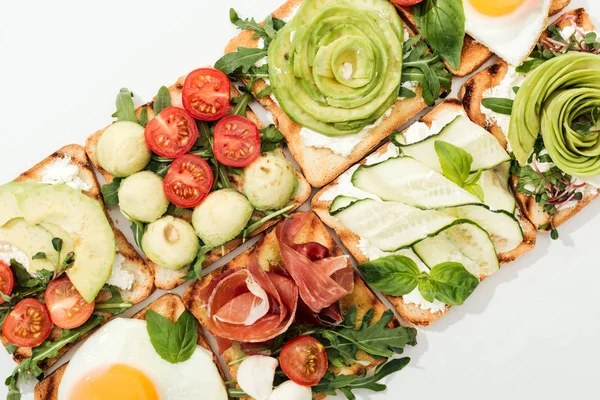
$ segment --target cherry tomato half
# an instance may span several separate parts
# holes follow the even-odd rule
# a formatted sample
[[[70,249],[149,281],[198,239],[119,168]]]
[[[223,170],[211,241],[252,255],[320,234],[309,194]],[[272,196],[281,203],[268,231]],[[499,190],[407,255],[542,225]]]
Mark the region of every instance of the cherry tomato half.
[[[228,77],[221,71],[211,68],[202,68],[191,72],[185,80],[182,94],[184,107],[188,113],[197,119],[204,121],[214,121],[224,116],[229,111],[230,103],[230,82]]]
[[[4,295],[10,296],[12,292],[14,285],[14,276],[12,271],[8,265],[0,261],[0,290]],[[0,304],[4,303],[4,301],[0,296]]]
[[[57,326],[64,329],[72,329],[80,326],[88,320],[94,310],[95,302],[87,303],[67,277],[59,279],[53,280],[48,286],[45,292],[44,297],[52,322]]]
[[[148,122],[144,132],[146,142],[153,152],[163,157],[172,158],[176,158],[185,154],[193,147],[198,137],[198,129],[194,120],[184,109],[172,106],[162,110],[159,115]]]
[[[255,123],[248,119],[240,116],[226,116],[217,123],[214,130],[214,154],[217,160],[222,164],[232,167],[239,168],[247,166],[257,159],[260,154],[261,143],[258,129]]]
[[[291,340],[284,345],[280,354],[280,362],[282,370],[291,380],[300,385],[305,386],[313,386],[319,383],[325,374],[328,368],[328,359],[326,351],[323,345],[317,340],[310,336],[300,336]]]
[[[163,185],[166,196],[172,203],[179,207],[186,208],[192,208],[199,204],[207,196],[211,189],[213,184],[213,173],[211,168],[207,162],[201,157],[192,154],[188,154],[176,159],[172,164],[164,179]]]
[[[52,331],[53,325],[50,315],[45,305],[41,302],[32,298],[21,300],[8,315],[2,325],[2,333],[9,342],[19,347],[34,347],[38,346],[46,340]]]
[[[411,6],[422,2],[424,0],[391,0],[391,2],[399,6]]]

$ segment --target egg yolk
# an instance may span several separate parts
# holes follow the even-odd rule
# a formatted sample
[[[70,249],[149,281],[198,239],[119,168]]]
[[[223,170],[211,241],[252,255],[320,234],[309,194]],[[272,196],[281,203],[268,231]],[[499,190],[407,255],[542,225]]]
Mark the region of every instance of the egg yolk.
[[[157,391],[152,382],[146,375],[137,369],[122,364],[118,364],[109,367],[109,368],[96,371],[82,379],[76,384],[70,395],[69,400],[113,400],[117,399],[122,400],[159,400]]]
[[[510,14],[520,7],[524,3],[528,0],[468,0],[475,9],[479,12],[483,14],[488,16],[492,16],[496,17],[503,16]]]

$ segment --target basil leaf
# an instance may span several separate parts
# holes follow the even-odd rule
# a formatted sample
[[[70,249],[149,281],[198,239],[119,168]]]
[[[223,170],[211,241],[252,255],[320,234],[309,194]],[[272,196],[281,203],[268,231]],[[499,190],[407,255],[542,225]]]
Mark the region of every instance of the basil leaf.
[[[424,299],[431,303],[435,300],[436,296],[436,289],[435,285],[431,281],[428,276],[418,281],[418,289]]]
[[[123,178],[115,177],[112,183],[108,184],[104,184],[101,189],[101,190],[105,205],[110,206],[114,206],[119,204],[118,193],[122,179]]]
[[[413,6],[412,10],[416,24],[421,34],[433,49],[439,53],[442,58],[444,58],[453,69],[458,69],[460,65],[461,57],[465,34],[465,18],[462,0],[425,0],[420,3]]]
[[[153,106],[155,116],[158,116],[162,110],[166,108],[171,107],[172,104],[169,90],[166,86],[162,86],[159,90]]]
[[[469,176],[471,166],[473,159],[471,155],[463,149],[443,141],[438,140],[434,142],[435,150],[438,156],[442,170],[446,178],[447,178],[461,187],[463,187]]]
[[[359,265],[358,268],[369,285],[385,294],[393,296],[402,296],[407,294],[414,290],[417,286],[417,279],[420,274],[420,270],[414,261],[407,257],[399,255],[393,255],[381,258]]]
[[[480,201],[484,202],[484,192],[482,188],[479,184],[473,183],[475,184],[469,184],[464,187],[465,190],[477,197]]]
[[[515,101],[510,99],[504,98],[487,98],[482,100],[481,104],[485,107],[497,113],[507,115],[511,115],[514,102]]]
[[[430,270],[429,278],[435,286],[436,292],[436,298],[440,301],[451,306],[455,306],[462,305],[466,299],[470,296],[477,287],[479,283],[479,279],[468,272],[462,264],[454,262],[447,262],[435,266]]]
[[[151,310],[146,311],[147,330],[152,344],[159,356],[165,360],[173,364],[185,361],[191,358],[196,349],[198,337],[197,324],[194,316],[187,310],[182,313],[176,323],[174,323],[157,313]]]
[[[128,121],[138,123],[135,113],[135,109],[133,101],[133,93],[126,88],[122,88],[117,96],[116,103],[117,111],[111,116],[116,118],[120,121]]]
[[[222,57],[215,63],[214,67],[219,70],[228,75],[239,69],[244,73],[247,73],[255,64],[257,62],[267,56],[268,53],[266,49],[250,48],[238,47],[237,51],[227,54]]]

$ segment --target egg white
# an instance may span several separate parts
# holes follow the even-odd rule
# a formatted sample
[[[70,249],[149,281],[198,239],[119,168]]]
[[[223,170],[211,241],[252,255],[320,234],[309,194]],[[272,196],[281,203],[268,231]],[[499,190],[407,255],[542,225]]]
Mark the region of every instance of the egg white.
[[[109,322],[87,340],[77,351],[69,363],[62,378],[58,392],[58,400],[67,400],[69,395],[76,384],[98,369],[116,364],[124,364],[137,369],[145,374],[153,383],[161,400],[227,400],[227,392],[218,370],[213,361],[212,353],[199,346],[189,360],[176,364],[172,364],[162,359],[156,352],[150,341],[145,321],[120,318]]]
[[[498,17],[492,17],[484,15],[477,11],[468,0],[463,0],[466,22],[465,27],[467,33],[480,43],[487,47],[511,65],[518,66],[527,59],[543,31],[547,25],[549,12],[552,0],[527,0],[516,10],[509,15]]]

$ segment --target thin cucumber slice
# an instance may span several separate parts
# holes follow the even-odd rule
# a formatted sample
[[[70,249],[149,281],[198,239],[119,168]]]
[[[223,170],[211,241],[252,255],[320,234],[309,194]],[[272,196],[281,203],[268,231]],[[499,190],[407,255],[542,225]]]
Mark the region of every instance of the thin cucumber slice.
[[[421,141],[411,144],[403,144],[401,133],[397,133],[392,136],[392,141],[399,146],[403,154],[414,158],[438,172],[442,172],[438,157],[434,147],[434,142],[439,140],[450,143],[465,150],[472,155],[473,161],[471,168],[471,172],[475,172],[479,170],[488,170],[510,160],[510,156],[494,137],[487,131],[464,116],[459,116],[445,127],[442,130],[439,134],[431,136]]]
[[[353,197],[345,196],[340,195],[335,198],[331,204],[329,209],[329,213],[330,215],[334,215],[351,205],[353,203],[357,201],[358,201],[358,199]]]
[[[440,231],[455,223],[455,218],[437,211],[423,210],[397,202],[385,202],[369,199],[357,201],[337,213],[336,217],[352,231],[361,237],[366,239],[383,251],[392,252],[409,247],[429,236],[434,236]]]
[[[422,209],[436,209],[468,204],[479,203],[479,199],[442,175],[432,170],[427,166],[410,157],[396,157],[371,166],[361,166],[353,173],[352,182],[355,187],[374,194],[385,201],[396,201]]]
[[[486,231],[490,237],[496,249],[497,253],[504,253],[516,249],[523,241],[523,232],[520,223],[513,214],[503,210],[499,210],[495,211],[482,204],[457,207],[444,210],[444,212],[456,218],[469,220],[474,222]]]
[[[501,182],[503,187],[508,191],[509,189],[509,181],[511,174],[511,162],[507,162],[497,166],[494,170],[500,179]]]
[[[473,222],[461,220],[461,223],[453,225],[449,227],[435,237],[426,239],[416,244],[413,248],[419,257],[431,268],[443,262],[459,262],[471,273],[478,278],[482,279],[493,274],[499,270],[500,266],[495,248],[490,238],[485,230]]]
[[[512,194],[508,191],[507,183],[499,174],[496,169],[483,171],[478,183],[484,191],[484,203],[494,210],[505,210],[511,213],[514,213],[516,206],[516,201]]]

